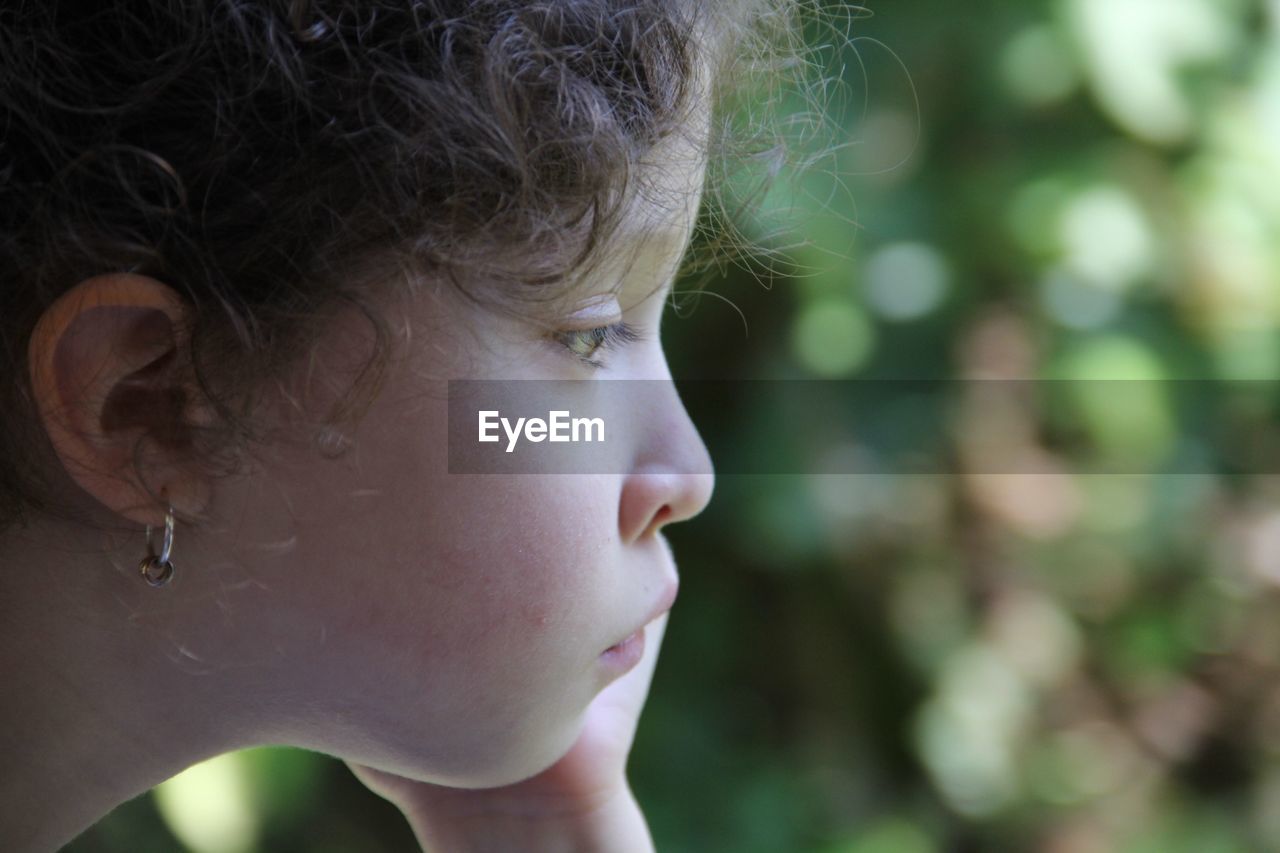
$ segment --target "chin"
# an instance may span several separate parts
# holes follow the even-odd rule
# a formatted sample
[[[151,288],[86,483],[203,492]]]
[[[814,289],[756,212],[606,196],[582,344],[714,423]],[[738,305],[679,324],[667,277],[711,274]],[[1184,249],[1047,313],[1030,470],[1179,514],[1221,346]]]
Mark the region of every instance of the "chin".
[[[404,733],[393,744],[385,744],[383,754],[358,757],[356,761],[425,782],[460,789],[498,788],[518,783],[537,775],[555,764],[571,750],[581,735],[586,719],[586,708],[569,716],[546,709],[524,714],[504,715],[504,719],[485,719],[481,725],[455,727],[456,721],[451,721],[448,730],[436,730],[434,739],[425,738],[422,729]]]
[[[581,733],[585,720],[585,712],[554,733],[548,733],[531,740],[527,739],[517,744],[507,744],[508,748],[494,755],[494,763],[482,771],[477,771],[467,783],[458,787],[479,788],[501,787],[522,782],[543,772],[558,762],[572,749]]]

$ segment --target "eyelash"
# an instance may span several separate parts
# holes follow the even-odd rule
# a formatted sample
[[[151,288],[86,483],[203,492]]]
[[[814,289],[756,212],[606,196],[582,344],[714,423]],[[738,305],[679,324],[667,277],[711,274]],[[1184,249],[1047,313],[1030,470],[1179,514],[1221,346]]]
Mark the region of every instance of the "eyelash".
[[[604,361],[593,357],[597,352],[611,350],[641,340],[642,336],[636,327],[624,321],[589,329],[563,331],[555,333],[554,339],[581,361],[595,368],[604,367]],[[574,346],[584,340],[588,351],[581,352]]]

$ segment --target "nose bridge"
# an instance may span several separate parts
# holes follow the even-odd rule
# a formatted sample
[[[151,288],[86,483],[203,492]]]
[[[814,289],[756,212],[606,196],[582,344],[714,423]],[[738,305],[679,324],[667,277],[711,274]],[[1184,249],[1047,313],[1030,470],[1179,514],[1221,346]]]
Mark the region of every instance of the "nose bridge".
[[[689,519],[700,513],[709,502],[714,486],[713,464],[706,446],[679,397],[674,384],[669,377],[664,380],[643,380],[643,404],[636,409],[640,434],[632,469],[627,475],[623,488],[620,526],[628,541],[655,532],[665,524]]]
[[[658,431],[661,435],[655,436],[656,443],[655,456],[667,455],[671,458],[666,462],[679,474],[713,476],[713,464],[707,447],[680,398],[674,382],[668,379],[656,383],[665,423],[664,428]]]

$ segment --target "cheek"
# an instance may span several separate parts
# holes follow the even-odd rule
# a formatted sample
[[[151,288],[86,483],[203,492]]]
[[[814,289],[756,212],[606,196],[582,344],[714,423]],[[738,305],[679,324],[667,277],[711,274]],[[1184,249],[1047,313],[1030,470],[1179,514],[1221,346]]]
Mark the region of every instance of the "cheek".
[[[376,532],[373,552],[383,555],[381,573],[391,581],[385,591],[391,609],[401,610],[399,621],[422,623],[434,639],[432,657],[471,661],[486,655],[503,662],[532,667],[551,657],[567,635],[595,641],[602,609],[616,593],[616,579],[610,574],[616,561],[619,482],[610,476],[454,475],[447,473],[447,440],[431,425],[444,423],[444,403],[432,402],[412,416],[388,417],[361,439],[356,452],[360,480],[377,491],[366,499],[363,516]],[[419,614],[410,619],[407,608]]]
[[[617,593],[618,478],[613,476],[457,475],[448,474],[448,384],[424,378],[444,371],[402,362],[362,420],[350,452],[330,462],[303,460],[290,498],[300,522],[309,518],[310,556],[329,565],[314,577],[334,584],[326,593],[333,607],[346,610],[351,630],[373,632],[443,668],[467,665],[546,668],[583,652],[571,643],[594,644],[611,626],[604,621]]]
[[[530,771],[572,741],[572,724],[599,690],[598,654],[617,630],[623,580],[618,518],[621,480],[615,476],[469,476],[448,474],[445,394],[437,387],[406,404],[393,385],[368,412],[348,454],[325,462],[308,453],[277,469],[250,495],[252,526],[262,526],[264,540],[297,542],[281,562],[277,598],[299,624],[297,653],[280,679],[319,708],[343,713],[387,754],[416,755],[424,766],[465,769],[478,765]]]
[[[598,688],[594,672],[597,656],[616,627],[618,580],[616,502],[598,500],[602,484],[585,477],[447,477],[402,482],[356,517],[335,513],[300,536],[302,562],[293,591],[309,618],[324,626],[327,642],[312,649],[307,672],[322,672],[324,682],[348,697],[360,695],[387,707],[414,708],[428,695],[432,708],[417,724],[445,732],[458,744],[478,733],[552,730],[583,708]]]
[[[429,564],[426,568],[450,634],[483,647],[501,647],[517,657],[538,655],[561,639],[589,632],[613,589],[611,552],[615,541],[616,515],[613,506],[583,492],[585,483],[572,483],[576,478],[541,478],[529,476],[504,479],[456,477],[446,484],[447,501],[429,498],[426,503],[441,507],[444,523],[424,525],[412,538]]]

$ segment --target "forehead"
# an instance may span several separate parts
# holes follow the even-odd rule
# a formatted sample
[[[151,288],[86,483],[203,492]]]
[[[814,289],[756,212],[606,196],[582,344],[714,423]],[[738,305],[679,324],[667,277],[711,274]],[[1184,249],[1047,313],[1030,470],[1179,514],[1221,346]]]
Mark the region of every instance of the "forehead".
[[[612,242],[613,266],[660,268],[656,273],[660,278],[671,275],[683,256],[693,233],[703,194],[707,165],[705,137],[707,120],[705,104],[699,104],[695,121],[650,150],[637,167],[635,196]],[[652,281],[652,288],[661,287],[668,281]]]
[[[558,322],[583,299],[613,292],[631,305],[670,285],[691,240],[702,200],[708,162],[708,142],[711,112],[705,86],[693,89],[682,123],[636,159],[628,175],[627,200],[613,229],[588,262],[545,293],[547,298],[535,305],[522,306],[519,313],[533,322],[552,324]]]
[[[657,198],[637,201],[629,217],[616,235],[600,269],[586,277],[589,289],[600,293],[601,287],[590,287],[590,280],[602,278],[609,283],[609,289],[617,293],[628,292],[628,302],[637,302],[672,284],[693,233],[701,197],[701,168],[684,170],[676,185],[680,192],[664,192]]]

